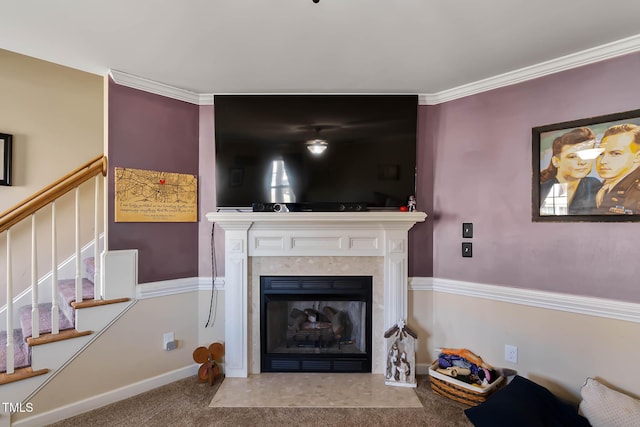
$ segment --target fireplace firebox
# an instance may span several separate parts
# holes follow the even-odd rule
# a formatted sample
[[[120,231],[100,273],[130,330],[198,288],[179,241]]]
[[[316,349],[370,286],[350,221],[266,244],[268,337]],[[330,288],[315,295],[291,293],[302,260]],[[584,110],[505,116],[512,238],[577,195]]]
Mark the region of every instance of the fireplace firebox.
[[[261,355],[261,372],[371,372],[372,354],[372,276],[260,276],[261,304],[260,319]]]

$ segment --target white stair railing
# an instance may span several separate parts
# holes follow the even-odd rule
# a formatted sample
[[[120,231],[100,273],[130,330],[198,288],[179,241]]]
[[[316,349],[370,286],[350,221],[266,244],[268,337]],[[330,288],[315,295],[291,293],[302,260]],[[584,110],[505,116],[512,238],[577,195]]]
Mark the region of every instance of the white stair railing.
[[[6,371],[7,375],[15,373],[15,344],[13,336],[14,320],[18,317],[14,309],[15,305],[14,298],[20,301],[20,296],[13,295],[14,289],[11,227],[31,216],[31,260],[24,260],[20,256],[21,266],[28,271],[28,262],[30,261],[31,279],[29,289],[31,293],[31,304],[32,338],[40,338],[40,313],[39,306],[41,293],[38,288],[38,248],[36,212],[51,204],[51,334],[59,334],[59,322],[58,265],[58,246],[56,210],[56,200],[72,190],[75,190],[75,294],[77,303],[83,300],[82,253],[80,242],[80,185],[95,177],[95,209],[94,234],[93,238],[96,273],[93,278],[96,289],[101,288],[103,284],[98,284],[100,256],[99,238],[100,234],[100,220],[106,221],[105,211],[99,211],[100,196],[105,198],[106,184],[101,192],[100,185],[107,173],[107,161],[105,156],[100,155],[44,188],[19,204],[0,214],[0,233],[6,233],[6,306],[0,309],[6,316],[5,326],[7,331]],[[96,298],[105,293],[95,291]]]

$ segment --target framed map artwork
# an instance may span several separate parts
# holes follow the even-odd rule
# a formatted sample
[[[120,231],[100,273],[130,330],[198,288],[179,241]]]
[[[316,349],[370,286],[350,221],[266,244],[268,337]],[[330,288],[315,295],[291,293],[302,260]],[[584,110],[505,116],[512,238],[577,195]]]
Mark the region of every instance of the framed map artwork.
[[[197,175],[115,167],[115,222],[197,222]]]

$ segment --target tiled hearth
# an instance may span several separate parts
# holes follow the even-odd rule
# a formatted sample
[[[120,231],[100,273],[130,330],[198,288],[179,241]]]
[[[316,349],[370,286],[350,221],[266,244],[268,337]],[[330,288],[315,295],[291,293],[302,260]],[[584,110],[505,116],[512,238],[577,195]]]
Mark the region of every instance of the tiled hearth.
[[[385,352],[384,331],[401,319],[406,319],[408,283],[408,230],[417,222],[424,221],[426,215],[421,212],[372,211],[368,212],[307,212],[281,213],[219,212],[207,214],[208,220],[217,223],[225,232],[225,375],[229,377],[245,377],[249,374],[260,373],[260,325],[259,280],[261,275],[368,275],[373,277],[373,308],[372,373],[382,374],[384,370]]]

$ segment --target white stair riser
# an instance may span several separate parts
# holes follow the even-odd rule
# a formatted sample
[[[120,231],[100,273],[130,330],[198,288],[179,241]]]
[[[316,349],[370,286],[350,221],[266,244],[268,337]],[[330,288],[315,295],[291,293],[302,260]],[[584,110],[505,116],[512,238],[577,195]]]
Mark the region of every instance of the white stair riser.
[[[130,305],[131,301],[126,302],[93,307],[76,310],[76,329],[79,331],[84,331],[88,330],[93,331],[99,331],[109,324],[117,315],[123,311],[123,307]]]
[[[32,367],[34,370],[43,369],[47,369],[54,371],[62,366],[68,360],[70,356],[76,353],[91,340],[91,335],[74,338],[32,347]]]

